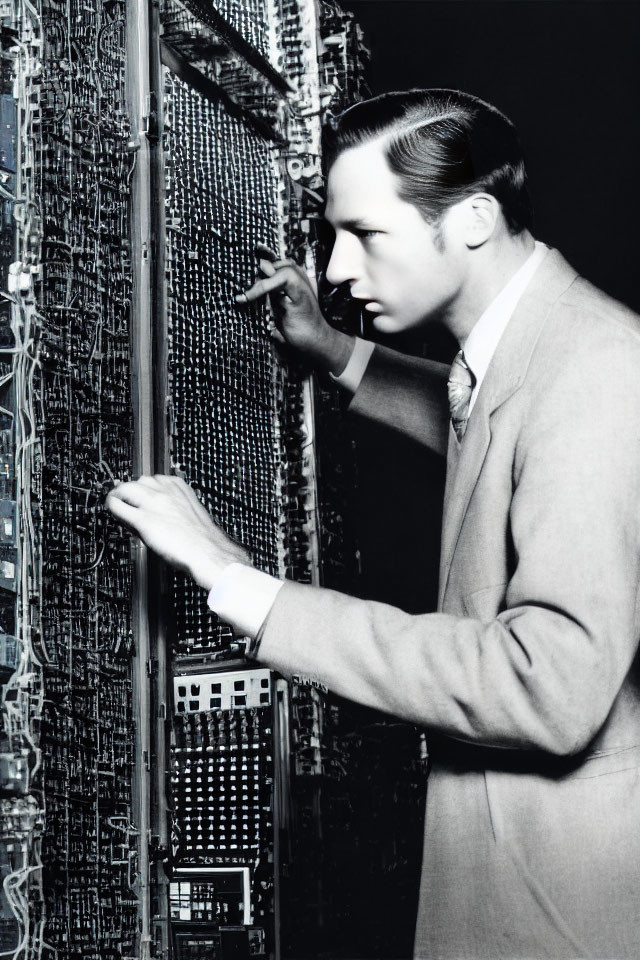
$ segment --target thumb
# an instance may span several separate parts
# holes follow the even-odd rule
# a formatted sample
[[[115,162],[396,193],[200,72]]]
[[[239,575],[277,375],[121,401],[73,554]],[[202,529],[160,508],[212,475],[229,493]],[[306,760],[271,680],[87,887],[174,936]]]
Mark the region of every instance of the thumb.
[[[286,338],[283,335],[275,326],[269,327],[269,334],[272,340],[283,345],[287,344]]]

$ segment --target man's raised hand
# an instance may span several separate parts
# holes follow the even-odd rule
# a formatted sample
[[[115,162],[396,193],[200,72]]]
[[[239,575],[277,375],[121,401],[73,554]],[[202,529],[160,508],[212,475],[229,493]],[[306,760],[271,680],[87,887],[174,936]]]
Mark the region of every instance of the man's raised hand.
[[[173,476],[141,476],[138,480],[118,484],[107,496],[106,505],[117,518],[141,538],[146,545],[173,566],[190,574],[199,585],[209,590],[217,578],[231,562],[250,564],[248,554],[216,526],[192,489],[182,480]]]
[[[273,338],[282,343],[286,343],[311,360],[314,364],[327,372],[339,375],[346,365],[353,349],[353,338],[334,330],[326,321],[319,307],[316,293],[306,272],[291,259],[278,259],[275,253],[262,243],[256,247],[260,269],[265,276],[235,298],[239,304],[252,303],[269,296],[276,325],[272,332]]]

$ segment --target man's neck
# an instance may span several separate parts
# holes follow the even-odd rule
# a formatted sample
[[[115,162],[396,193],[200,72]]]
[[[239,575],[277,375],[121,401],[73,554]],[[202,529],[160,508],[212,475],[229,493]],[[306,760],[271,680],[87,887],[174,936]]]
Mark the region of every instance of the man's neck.
[[[494,244],[487,244],[472,253],[467,276],[458,296],[444,319],[444,323],[463,348],[471,331],[481,315],[533,253],[535,248],[535,240],[527,230],[516,236],[507,235]]]

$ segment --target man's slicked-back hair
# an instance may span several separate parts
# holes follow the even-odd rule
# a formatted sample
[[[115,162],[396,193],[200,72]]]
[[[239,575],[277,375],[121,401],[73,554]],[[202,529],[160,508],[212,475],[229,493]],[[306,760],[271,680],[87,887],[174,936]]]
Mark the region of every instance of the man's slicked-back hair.
[[[325,157],[328,167],[345,150],[381,139],[389,167],[399,180],[398,193],[402,199],[416,206],[429,224],[436,224],[450,206],[478,192],[490,193],[499,201],[510,233],[516,234],[532,226],[533,215],[521,145],[514,125],[498,109],[474,96],[457,90],[441,89],[415,89],[407,91],[386,93],[354,105],[332,120],[325,132]]]

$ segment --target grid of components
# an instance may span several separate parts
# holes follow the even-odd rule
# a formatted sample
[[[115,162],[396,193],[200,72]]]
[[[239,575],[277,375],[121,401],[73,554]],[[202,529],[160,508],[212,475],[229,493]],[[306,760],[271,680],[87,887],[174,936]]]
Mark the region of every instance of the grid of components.
[[[172,732],[172,783],[175,808],[173,844],[174,877],[170,889],[172,921],[178,933],[175,921],[214,924],[224,927],[243,924],[254,931],[254,955],[273,955],[274,946],[274,722],[272,704],[272,681],[267,670],[245,670],[174,677],[174,695],[178,713]],[[185,886],[187,876],[192,878],[190,888]],[[258,942],[263,947],[260,954],[255,953]]]
[[[37,621],[44,658],[44,702],[40,732],[46,817],[43,845],[46,940],[62,957],[107,960],[135,955],[137,942],[137,834],[132,815],[132,784],[134,757],[131,663],[131,561],[128,535],[109,519],[103,500],[115,478],[126,479],[132,471],[129,320],[132,281],[128,252],[129,183],[133,164],[127,115],[125,8],[120,4],[52,0],[42,5],[42,67],[38,137],[42,156],[39,191],[42,231],[41,269],[37,289],[42,319],[39,340],[39,369],[33,388],[38,442],[33,481],[33,508],[42,572]]]
[[[167,71],[165,94],[165,137],[169,316],[170,423],[172,463],[202,496],[206,506],[230,536],[247,546],[258,568],[278,574],[279,509],[278,492],[279,445],[276,430],[274,385],[275,371],[264,306],[242,313],[234,302],[235,294],[251,284],[255,276],[255,245],[261,241],[275,247],[277,180],[270,146],[223,108]],[[221,647],[229,636],[227,628],[216,629],[202,593],[183,577],[175,577],[176,649],[185,652]]]

